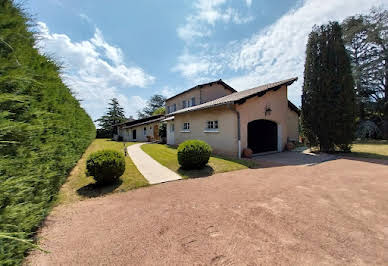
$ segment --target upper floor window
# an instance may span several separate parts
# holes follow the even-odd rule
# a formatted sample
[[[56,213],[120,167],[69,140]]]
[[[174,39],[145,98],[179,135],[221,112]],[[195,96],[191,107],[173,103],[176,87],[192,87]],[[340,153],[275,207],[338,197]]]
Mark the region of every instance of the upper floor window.
[[[195,97],[192,97],[191,100],[191,106],[195,106]]]
[[[170,113],[170,106],[167,106],[167,113]]]
[[[186,100],[183,100],[182,103],[182,108],[186,108]]]
[[[213,120],[215,121],[207,121],[207,129],[218,129],[218,120]]]
[[[172,112],[175,112],[176,110],[176,106],[175,102],[172,106]]]

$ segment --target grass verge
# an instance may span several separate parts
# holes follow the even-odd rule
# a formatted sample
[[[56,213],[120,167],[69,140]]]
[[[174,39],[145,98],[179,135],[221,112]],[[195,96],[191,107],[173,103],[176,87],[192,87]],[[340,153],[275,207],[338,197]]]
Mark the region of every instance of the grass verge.
[[[107,149],[111,149],[124,152],[124,143],[112,141],[108,139],[95,139],[85,152],[71,172],[66,182],[62,187],[59,193],[57,204],[65,204],[74,202],[88,198],[101,196],[109,193],[126,191],[148,185],[147,181],[138,170],[129,156],[125,156],[126,166],[125,172],[117,183],[108,186],[100,187],[96,186],[92,177],[88,177],[85,175],[86,165],[86,160],[90,153],[100,150]],[[126,142],[126,146],[132,145],[134,143]]]
[[[142,150],[145,152],[161,164],[172,170],[176,172],[184,178],[202,177],[212,175],[212,174],[226,172],[244,169],[257,167],[256,162],[249,160],[241,159],[237,159],[220,156],[211,156],[208,165],[204,169],[198,170],[185,170],[181,169],[177,159],[177,149],[167,145],[155,144],[146,144],[141,146]]]
[[[364,141],[357,141],[353,143],[351,153],[347,153],[346,156],[350,156],[366,158],[383,159],[388,160],[388,141],[386,140],[368,140]]]

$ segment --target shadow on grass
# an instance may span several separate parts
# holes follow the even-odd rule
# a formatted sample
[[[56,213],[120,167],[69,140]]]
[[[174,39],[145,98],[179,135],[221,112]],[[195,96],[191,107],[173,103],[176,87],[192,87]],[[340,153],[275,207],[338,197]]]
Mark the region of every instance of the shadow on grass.
[[[120,179],[118,179],[118,180],[111,184],[107,185],[99,185],[95,183],[91,183],[82,187],[77,190],[77,193],[82,196],[91,198],[100,196],[111,193],[112,192],[122,184],[124,182]]]
[[[220,159],[237,163],[245,166],[249,168],[254,169],[262,168],[258,163],[258,162],[252,159],[244,158],[238,159],[240,158],[234,158],[226,156],[214,154],[211,154],[212,157]]]
[[[207,165],[202,169],[199,169],[187,170],[180,168],[178,170],[178,174],[185,177],[191,178],[195,178],[206,177],[214,174],[214,170],[211,166]]]

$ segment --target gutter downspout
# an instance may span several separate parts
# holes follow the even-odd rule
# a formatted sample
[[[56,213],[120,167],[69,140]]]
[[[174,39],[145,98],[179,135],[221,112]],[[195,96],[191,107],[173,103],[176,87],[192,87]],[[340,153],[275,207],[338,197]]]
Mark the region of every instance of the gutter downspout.
[[[240,114],[236,109],[234,105],[232,109],[229,105],[229,109],[236,113],[237,117],[237,127],[238,143],[238,157],[240,160],[241,156],[241,140],[240,123]]]

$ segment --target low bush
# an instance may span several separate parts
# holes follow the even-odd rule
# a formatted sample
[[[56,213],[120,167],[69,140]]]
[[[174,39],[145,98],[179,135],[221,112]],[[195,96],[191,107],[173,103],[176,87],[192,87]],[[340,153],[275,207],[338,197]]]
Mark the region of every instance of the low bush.
[[[199,140],[187,140],[179,145],[177,154],[179,163],[183,169],[201,169],[205,167],[209,160],[212,150],[210,146],[206,142]]]
[[[88,158],[86,164],[86,175],[91,176],[95,179],[96,183],[100,185],[104,185],[113,183],[124,173],[125,169],[125,156],[117,151],[111,150],[102,150],[91,154]]]

